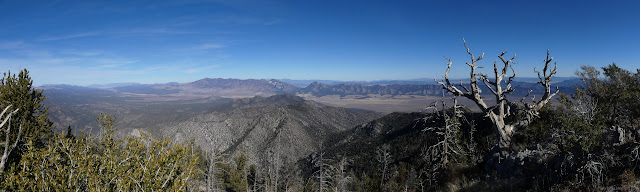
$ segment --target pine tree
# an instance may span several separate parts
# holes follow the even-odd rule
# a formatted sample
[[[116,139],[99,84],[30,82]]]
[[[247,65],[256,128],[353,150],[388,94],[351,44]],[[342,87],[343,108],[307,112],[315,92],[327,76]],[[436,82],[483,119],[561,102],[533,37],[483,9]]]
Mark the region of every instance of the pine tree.
[[[33,82],[29,76],[28,71],[24,68],[17,76],[11,72],[5,73],[0,81],[0,108],[3,109],[11,105],[13,110],[18,110],[7,123],[16,129],[7,135],[7,129],[0,129],[0,135],[7,136],[8,140],[6,143],[17,143],[16,148],[8,155],[7,164],[15,164],[20,158],[26,148],[24,147],[26,143],[30,143],[36,147],[43,147],[47,142],[48,138],[52,136],[53,123],[48,119],[47,108],[41,103],[46,99],[42,90],[37,90],[32,87]],[[17,131],[19,127],[22,131]]]
[[[115,118],[107,114],[102,114],[98,119],[101,125],[105,125],[102,137],[97,139],[88,137],[78,136],[74,139],[66,138],[64,134],[55,134],[47,145],[37,149],[32,145],[26,145],[27,149],[18,166],[12,167],[12,173],[0,180],[0,190],[15,191],[190,191],[189,187],[196,178],[198,171],[197,165],[200,160],[195,150],[193,142],[177,144],[173,143],[169,138],[151,141],[145,140],[148,136],[142,138],[128,137],[119,140],[113,137],[113,125]]]

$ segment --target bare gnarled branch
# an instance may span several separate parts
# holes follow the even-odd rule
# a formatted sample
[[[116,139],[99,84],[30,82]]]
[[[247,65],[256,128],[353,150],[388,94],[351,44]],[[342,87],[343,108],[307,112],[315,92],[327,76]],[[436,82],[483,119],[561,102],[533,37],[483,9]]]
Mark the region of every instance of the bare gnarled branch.
[[[475,69],[482,68],[476,64],[483,58],[484,53],[476,58],[469,48],[465,40],[463,39],[464,46],[471,59],[471,63],[466,63],[470,68],[469,85],[469,89],[460,83],[460,85],[465,91],[463,92],[450,82],[448,76],[452,63],[450,59],[445,57],[448,66],[444,77],[446,82],[435,81],[446,90],[456,96],[463,96],[475,102],[478,106],[491,120],[494,124],[499,140],[499,149],[508,148],[511,142],[511,137],[517,129],[527,126],[532,119],[537,115],[537,111],[541,109],[548,101],[560,91],[557,87],[555,92],[551,94],[551,77],[557,73],[557,64],[554,63],[554,67],[551,71],[549,65],[553,59],[547,49],[547,56],[544,61],[545,65],[542,72],[535,70],[538,74],[539,82],[545,89],[543,96],[537,101],[533,95],[533,100],[531,104],[524,102],[524,100],[531,92],[530,90],[525,97],[521,101],[525,106],[525,113],[529,115],[524,119],[507,124],[505,118],[513,113],[510,109],[509,105],[513,103],[508,101],[507,95],[516,90],[512,83],[515,78],[516,74],[513,66],[516,55],[515,53],[511,59],[505,59],[506,51],[503,51],[498,57],[503,64],[500,68],[496,60],[493,64],[494,79],[489,79],[488,75],[481,73],[477,73]],[[495,97],[496,104],[492,106],[487,106],[480,94],[483,92],[477,84],[479,78]],[[512,75],[508,74],[510,68]]]
[[[4,127],[4,125],[8,123],[5,133],[5,140],[2,144],[4,145],[4,148],[2,156],[0,158],[0,173],[4,172],[5,165],[8,159],[9,155],[17,145],[21,137],[22,130],[22,126],[20,124],[17,136],[14,140],[13,138],[13,144],[11,144],[11,119],[14,114],[18,112],[19,108],[13,111],[9,112],[4,119],[0,124],[0,128]],[[8,105],[0,114],[0,118],[4,116],[7,111],[12,107],[12,105]]]

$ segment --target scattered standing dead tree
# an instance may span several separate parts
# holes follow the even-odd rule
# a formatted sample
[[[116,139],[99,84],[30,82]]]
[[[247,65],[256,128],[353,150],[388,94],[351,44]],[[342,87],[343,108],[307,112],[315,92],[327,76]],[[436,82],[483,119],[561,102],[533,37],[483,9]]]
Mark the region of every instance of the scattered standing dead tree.
[[[221,189],[222,183],[221,179],[219,179],[217,175],[222,171],[218,166],[218,164],[222,162],[222,154],[221,154],[216,150],[214,151],[209,153],[208,158],[208,166],[206,174],[205,172],[206,191],[209,192],[215,192],[222,191]]]
[[[532,120],[536,117],[538,112],[543,106],[549,102],[552,97],[556,95],[559,91],[557,87],[555,92],[551,93],[550,82],[553,75],[557,72],[555,62],[553,70],[548,67],[553,58],[549,56],[549,52],[547,49],[547,57],[544,61],[545,65],[542,72],[535,70],[538,74],[539,81],[536,83],[541,85],[546,89],[541,99],[537,101],[534,96],[531,103],[523,101],[529,94],[526,95],[521,101],[524,105],[524,116],[514,121],[507,122],[506,118],[511,115],[515,115],[516,111],[510,111],[511,103],[506,96],[514,91],[515,87],[512,86],[512,82],[515,77],[515,71],[512,66],[514,64],[515,54],[513,58],[507,60],[503,57],[507,52],[502,52],[498,57],[501,61],[503,66],[500,70],[496,60],[494,63],[494,74],[495,78],[492,82],[486,74],[476,72],[476,68],[483,68],[477,65],[478,60],[483,59],[484,53],[480,56],[476,58],[470,50],[463,38],[464,44],[468,54],[471,56],[471,63],[465,63],[471,68],[469,83],[468,87],[461,83],[456,85],[451,83],[448,77],[452,62],[450,59],[445,57],[448,61],[448,66],[444,76],[445,82],[434,80],[450,93],[456,96],[463,96],[475,102],[482,112],[486,114],[492,122],[495,131],[498,137],[497,149],[502,152],[508,151],[510,148],[512,136],[518,130],[529,125]],[[482,81],[496,98],[496,104],[490,107],[483,99],[481,95],[482,91],[477,81]],[[508,76],[509,68],[512,72],[512,76]],[[503,82],[507,84],[503,86]],[[460,86],[463,90],[459,89]]]
[[[15,109],[15,110],[8,113],[0,125],[0,128],[4,127],[5,124],[7,124],[7,128],[3,131],[5,135],[5,140],[2,144],[1,142],[0,144],[4,146],[3,154],[0,158],[0,173],[4,172],[5,165],[11,152],[15,149],[18,143],[21,138],[22,130],[22,126],[19,127],[18,132],[18,133],[15,139],[12,139],[11,134],[11,121],[12,115],[13,115],[18,112],[19,109]],[[0,118],[3,117],[12,105],[9,105],[4,109],[0,115]]]
[[[390,166],[393,160],[393,157],[391,153],[391,147],[387,143],[376,149],[376,159],[378,163],[379,167],[378,168],[380,172],[380,188],[383,189],[385,188],[387,181],[390,177],[390,175],[388,174],[390,170]]]
[[[317,169],[319,170],[314,173],[314,177],[318,180],[317,187],[317,191],[322,192],[326,191],[330,191],[331,179],[332,181],[331,175],[331,171],[332,167],[328,162],[329,160],[324,158],[324,152],[320,152],[317,157],[313,161],[314,167],[319,168]]]
[[[438,168],[440,168],[448,165],[451,157],[462,154],[463,151],[456,138],[458,134],[461,124],[459,119],[462,115],[460,110],[461,106],[457,104],[457,98],[454,96],[453,114],[447,114],[446,105],[444,95],[441,101],[442,107],[438,114],[436,103],[429,107],[434,109],[434,117],[441,118],[444,124],[442,127],[428,127],[422,130],[424,132],[434,132],[438,139],[436,143],[427,147],[427,149],[422,153],[429,153],[429,157],[437,159],[439,162],[436,163]]]
[[[352,177],[348,175],[347,170],[347,168],[350,164],[349,160],[347,160],[347,158],[343,156],[337,163],[333,168],[333,179],[332,190],[338,192],[348,191],[348,189],[347,188],[352,179]]]
[[[454,95],[453,102],[452,113],[448,114],[445,101],[444,92],[441,102],[441,109],[438,111],[437,102],[432,103],[427,109],[432,109],[434,110],[433,114],[434,122],[441,121],[444,125],[433,127],[428,127],[422,130],[424,132],[428,132],[434,134],[437,139],[435,144],[430,144],[422,149],[422,157],[425,162],[425,166],[422,170],[430,187],[437,183],[437,178],[441,170],[449,165],[450,160],[456,161],[456,156],[463,155],[464,151],[458,141],[458,134],[461,127],[462,111],[459,109],[463,107],[457,104],[457,99]]]

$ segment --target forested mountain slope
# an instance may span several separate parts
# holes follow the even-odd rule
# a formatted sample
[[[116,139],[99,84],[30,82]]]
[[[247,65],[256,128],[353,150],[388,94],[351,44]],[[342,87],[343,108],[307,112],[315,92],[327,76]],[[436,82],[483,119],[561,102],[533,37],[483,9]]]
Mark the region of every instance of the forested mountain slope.
[[[234,100],[233,102],[223,105],[217,110],[211,113],[199,115],[174,125],[157,127],[163,136],[173,137],[180,142],[195,137],[195,142],[206,150],[219,150],[226,154],[231,155],[238,152],[242,152],[249,156],[252,163],[259,164],[268,159],[268,154],[277,153],[283,163],[290,163],[321,148],[319,147],[329,135],[348,130],[357,125],[371,120],[377,117],[377,114],[369,112],[358,112],[347,109],[327,106],[312,101],[308,101],[293,95],[286,94],[267,97],[258,97]]]

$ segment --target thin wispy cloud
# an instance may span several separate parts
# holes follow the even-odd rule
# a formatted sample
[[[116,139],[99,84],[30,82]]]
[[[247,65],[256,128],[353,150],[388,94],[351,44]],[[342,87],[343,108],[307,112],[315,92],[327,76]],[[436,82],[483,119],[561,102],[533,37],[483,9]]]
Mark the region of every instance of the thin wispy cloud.
[[[256,18],[241,16],[225,16],[221,17],[216,17],[208,19],[207,21],[212,23],[227,24],[253,24],[260,23],[260,20],[256,19]]]
[[[52,52],[46,49],[20,49],[12,51],[17,55],[23,56],[29,58],[46,58],[51,57],[53,56]]]
[[[16,49],[23,48],[24,46],[24,42],[22,41],[10,41],[6,42],[0,42],[0,49]]]
[[[245,11],[258,12],[282,12],[286,10],[285,5],[278,1],[270,0],[210,0],[210,2],[214,2],[220,4],[236,9]]]
[[[180,30],[164,27],[141,27],[143,28],[121,29],[122,30],[115,29],[111,30],[107,30],[100,32],[92,32],[76,33],[61,35],[46,36],[38,39],[40,41],[53,41],[73,39],[77,38],[90,37],[102,35],[108,36],[117,35],[138,35],[142,36],[159,35],[171,35],[192,34],[197,33],[192,31]],[[10,44],[6,45],[9,46]]]
[[[120,67],[125,65],[135,63],[139,61],[135,60],[126,60],[108,59],[99,59],[94,61],[102,64],[97,67],[104,68],[111,68]]]
[[[119,77],[129,75],[137,75],[145,73],[144,69],[133,68],[128,65],[138,62],[138,60],[129,59],[125,57],[115,56],[111,58],[107,57],[99,57],[105,52],[101,50],[89,50],[67,49],[58,50],[40,45],[17,43],[4,43],[4,48],[17,48],[8,52],[0,53],[0,65],[11,71],[19,70],[26,68],[32,72],[36,85],[40,84],[65,83],[78,84],[92,78],[97,77],[107,79],[110,77]]]
[[[127,70],[115,68],[109,69],[90,67],[61,65],[63,66],[51,67],[41,67],[30,69],[35,79],[34,82],[39,82],[43,84],[48,84],[69,83],[77,85],[86,85],[94,83],[112,83],[119,82],[118,79],[130,78],[148,73],[147,69],[141,69]],[[57,76],[50,76],[42,75],[47,73],[60,74],[64,74],[68,77],[63,80]]]
[[[211,43],[213,44],[203,44],[199,46],[198,46],[194,49],[200,49],[204,50],[209,49],[218,49],[223,48],[226,46],[222,44]]]
[[[189,74],[200,73],[204,73],[210,71],[212,69],[218,68],[221,66],[217,65],[209,65],[207,66],[196,67],[185,69],[183,71],[184,73]]]
[[[60,51],[60,53],[70,55],[84,56],[86,57],[91,56],[95,56],[102,55],[104,52],[100,50],[84,50],[66,49],[68,50],[64,50]]]
[[[244,15],[220,15],[216,16],[212,16],[207,18],[200,18],[199,22],[208,23],[222,24],[241,25],[274,25],[282,22],[283,20],[281,18],[275,17],[266,18],[256,17]]]
[[[181,30],[175,30],[175,29],[160,27],[162,28],[137,28],[125,30],[117,31],[113,33],[115,34],[130,35],[166,35],[185,34],[193,34],[197,32]]]
[[[109,64],[129,64],[134,63],[139,61],[135,60],[125,60],[109,59],[101,59],[97,60],[97,62]]]
[[[23,59],[7,58],[0,58],[0,66],[2,66],[7,68],[10,70],[19,70],[22,68],[32,65],[30,62]],[[2,72],[0,72],[1,73],[6,72],[4,71]]]
[[[61,58],[44,58],[32,60],[33,61],[36,63],[51,65],[54,64],[63,64],[74,63],[81,60],[82,59],[77,58],[73,58],[69,57],[70,58],[59,57]]]
[[[166,27],[185,27],[194,25],[202,22],[202,19],[198,17],[190,16],[181,16],[166,21],[165,26]]]
[[[190,31],[176,30],[168,28],[135,28],[131,29],[115,30],[110,31],[100,32],[94,32],[76,33],[63,35],[53,36],[44,37],[37,40],[44,41],[52,41],[72,39],[76,38],[89,37],[101,35],[166,35],[187,34],[191,34],[196,33]]]
[[[125,65],[137,62],[133,60],[103,59],[65,57],[49,57],[45,58],[0,58],[0,66],[6,66],[10,71],[20,70],[26,67],[31,73],[34,78],[35,85],[50,84],[59,84],[57,83],[68,84],[83,85],[93,81],[96,83],[113,79],[129,78],[140,75],[157,72],[159,71],[148,67],[140,68],[124,67]]]
[[[98,32],[87,32],[85,33],[79,33],[71,34],[56,36],[45,37],[38,40],[45,41],[52,41],[69,39],[85,37],[96,36],[102,34]]]
[[[225,44],[219,43],[204,43],[202,44],[193,44],[180,47],[173,48],[167,51],[176,56],[181,57],[189,56],[190,57],[194,56],[205,57],[211,59],[218,59],[224,57],[225,53],[224,48],[229,47]]]
[[[270,19],[272,20],[268,20],[264,22],[263,21],[263,25],[269,26],[272,25],[278,24],[282,22],[282,20],[278,19]]]
[[[84,68],[111,68],[118,67],[138,62],[138,60],[122,59],[105,58],[83,57],[73,57],[63,56],[51,54],[51,55],[28,56],[24,56],[15,58],[7,57],[0,57],[0,64],[14,64],[26,64],[33,68],[46,68],[50,67],[54,68],[60,66],[81,66]]]

